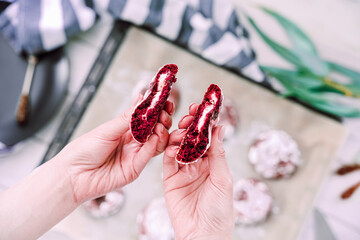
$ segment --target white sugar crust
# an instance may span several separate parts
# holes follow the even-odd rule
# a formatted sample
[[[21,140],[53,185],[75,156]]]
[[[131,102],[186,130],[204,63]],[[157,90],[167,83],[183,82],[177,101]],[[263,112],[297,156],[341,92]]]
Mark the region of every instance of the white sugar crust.
[[[297,144],[288,134],[283,131],[277,130],[269,130],[259,134],[253,145],[249,148],[248,157],[249,161],[254,167],[256,172],[265,178],[288,177],[292,174],[301,163],[301,154]]]
[[[125,196],[123,191],[119,189],[105,194],[104,199],[100,204],[96,202],[97,201],[93,199],[83,203],[83,206],[93,217],[98,218],[102,218],[110,216],[118,212],[124,204],[125,200]]]
[[[271,210],[272,206],[272,198],[269,190],[266,184],[258,180],[250,178],[244,178],[237,181],[234,185],[234,204],[235,218],[236,224],[245,225],[250,225],[259,223],[265,220],[269,214]],[[242,196],[242,199],[237,199],[239,195]]]
[[[137,218],[137,222],[139,229],[139,240],[170,240],[174,239],[174,233],[169,216],[167,210],[164,198],[156,198],[151,201],[144,210],[144,211],[139,214]]]

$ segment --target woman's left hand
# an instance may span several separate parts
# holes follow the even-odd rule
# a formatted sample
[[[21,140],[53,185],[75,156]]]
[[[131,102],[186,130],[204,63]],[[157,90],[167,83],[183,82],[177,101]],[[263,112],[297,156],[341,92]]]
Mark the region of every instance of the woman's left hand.
[[[61,158],[69,163],[68,171],[73,189],[75,202],[81,203],[87,200],[101,195],[130,183],[137,178],[151,158],[163,152],[167,146],[169,135],[168,131],[172,124],[172,120],[171,116],[174,111],[174,103],[167,101],[164,110],[162,110],[159,120],[154,129],[154,131],[146,143],[141,144],[134,140],[130,132],[130,127],[131,115],[134,109],[135,104],[121,115],[114,119],[101,125],[93,130],[75,140],[66,146],[55,158]],[[142,97],[141,95],[136,102],[141,101]]]

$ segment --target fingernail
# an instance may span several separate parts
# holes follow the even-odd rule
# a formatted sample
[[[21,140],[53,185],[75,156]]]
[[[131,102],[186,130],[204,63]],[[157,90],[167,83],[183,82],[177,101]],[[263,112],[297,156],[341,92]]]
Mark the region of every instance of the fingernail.
[[[197,104],[195,103],[191,103],[189,107],[189,111],[191,109],[194,104]]]
[[[167,155],[170,157],[175,157],[178,151],[179,147],[177,146],[170,146],[169,149],[169,151],[167,151]]]
[[[163,124],[159,124],[161,125],[161,130],[160,128],[161,133],[165,133],[165,128]]]
[[[174,115],[173,114],[175,110],[175,105],[172,101],[171,103],[170,111],[170,115]]]
[[[188,130],[186,129],[179,129],[177,133],[179,135],[180,135],[186,132]]]
[[[174,149],[174,154],[175,152],[174,156],[175,158],[178,153],[180,149],[179,145],[178,147],[177,145]]]
[[[219,141],[221,141],[222,142],[224,138],[225,131],[225,127],[222,125],[221,124],[218,136]]]
[[[185,120],[187,118],[191,116],[189,115],[185,115],[180,121],[180,122]]]

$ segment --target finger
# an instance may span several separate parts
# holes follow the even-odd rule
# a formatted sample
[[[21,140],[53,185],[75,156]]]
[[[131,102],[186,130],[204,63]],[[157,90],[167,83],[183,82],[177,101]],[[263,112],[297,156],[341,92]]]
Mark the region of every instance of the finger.
[[[169,133],[167,129],[160,123],[157,123],[154,130],[155,134],[158,135],[159,139],[158,146],[157,144],[155,155],[157,155],[163,152],[165,152],[164,151],[168,144],[169,137]]]
[[[102,139],[108,140],[110,141],[117,140],[124,134],[129,130],[129,124],[131,120],[131,116],[135,106],[140,102],[142,101],[143,97],[140,93],[137,96],[133,98],[132,104],[130,108],[128,109],[122,114],[114,119],[107,122],[99,126],[89,133],[90,135],[93,134],[98,137]]]
[[[223,139],[225,131],[225,126],[217,126],[212,133],[211,143],[210,147],[207,152],[208,157],[209,161],[210,176],[214,184],[218,184],[219,186],[228,188],[232,187],[232,178],[225,155],[225,151],[223,147]]]
[[[169,114],[169,113],[163,110],[162,110],[159,118],[159,122],[165,126],[167,128],[165,129],[170,129],[170,128],[172,125],[172,118]]]
[[[170,116],[173,115],[173,114],[175,110],[175,106],[173,102],[168,100],[169,101],[166,101],[164,109]]]
[[[119,116],[99,126],[90,132],[88,134],[96,137],[103,140],[110,141],[116,141],[124,134],[129,130],[129,126],[133,109],[131,106],[130,108]]]
[[[136,173],[140,174],[141,172],[149,161],[154,155],[156,151],[157,146],[159,141],[159,136],[156,134],[152,134],[146,143],[142,146],[137,155],[137,160],[136,158],[133,164]]]
[[[189,115],[186,115],[180,120],[178,125],[179,129],[184,129],[188,128],[193,120],[195,114],[199,105],[195,103],[194,103],[189,106]]]
[[[182,140],[185,136],[187,129],[179,129],[175,130],[170,134],[169,139],[168,145],[180,145],[180,144]]]
[[[184,129],[188,128],[193,120],[194,117],[190,115],[188,115],[184,116],[179,122],[178,127],[180,129]]]
[[[192,103],[189,107],[189,114],[194,116],[199,106],[200,105],[196,103]]]
[[[163,177],[164,181],[178,172],[179,168],[179,164],[176,162],[175,157],[179,149],[179,147],[177,146],[168,146],[165,151],[163,158]]]

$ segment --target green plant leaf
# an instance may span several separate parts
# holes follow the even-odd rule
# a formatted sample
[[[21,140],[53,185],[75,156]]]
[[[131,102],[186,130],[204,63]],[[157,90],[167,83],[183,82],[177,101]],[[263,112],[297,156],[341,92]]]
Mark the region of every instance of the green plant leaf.
[[[328,95],[326,91],[325,93],[314,92],[295,85],[294,85],[292,81],[283,77],[280,74],[278,79],[283,85],[286,89],[286,92],[284,94],[280,94],[284,97],[294,97],[300,101],[308,105],[325,112],[339,117],[360,117],[360,111],[356,108],[351,107],[341,104],[334,103],[335,99],[333,95]]]
[[[340,65],[336,63],[328,61],[329,62],[327,62],[331,70],[338,72],[346,76],[347,76],[353,80],[353,84],[359,85],[360,87],[360,73],[356,71]]]
[[[316,47],[307,35],[294,23],[288,19],[273,11],[265,7],[261,7],[262,10],[276,19],[280,25],[284,28],[294,47],[297,49],[306,51],[315,55],[317,55]]]
[[[351,84],[347,84],[343,86],[347,87],[346,88],[350,89],[354,96],[355,95],[360,96],[360,85]]]
[[[348,84],[343,84],[341,85],[345,87],[344,88],[348,89],[351,93],[350,97],[360,97],[360,86],[356,85]],[[331,92],[340,93],[343,95],[347,95],[343,93],[345,92],[334,88],[327,85],[325,85],[323,86],[312,90],[315,92]]]
[[[314,107],[323,111],[340,117],[355,118],[360,117],[360,113],[359,109],[343,105],[335,104],[331,104],[314,103],[313,105]]]
[[[327,103],[332,100],[332,98],[325,94],[321,93],[312,92],[309,90],[302,88],[301,86],[297,86],[294,82],[283,76],[279,75],[280,76],[276,77],[280,82],[286,89],[288,91],[287,96],[293,96],[306,102],[311,104],[311,103],[315,102],[322,103]]]
[[[305,69],[309,71],[315,75],[324,77],[328,74],[330,70],[328,64],[317,56],[308,53],[295,50],[291,50],[279,44],[274,41],[263,32],[256,24],[251,17],[247,16],[248,20],[250,23],[266,43],[276,52],[282,57],[288,61],[294,64],[297,68],[301,69]]]
[[[299,72],[297,71],[287,70],[275,67],[261,66],[261,69],[266,73],[276,78],[283,78],[283,79],[288,81],[292,81],[297,85],[302,87],[306,89],[314,89],[319,88],[324,86],[322,79],[313,75],[308,74]]]
[[[320,59],[316,54],[316,49],[314,45],[302,30],[289,20],[270,10],[263,8],[263,10],[274,17],[282,26],[286,31],[295,48],[294,50],[289,49],[276,42],[266,35],[256,24],[251,17],[247,16],[249,22],[254,28],[265,42],[277,53],[286,60],[295,65],[297,70],[286,70],[278,68],[265,66],[261,66],[262,70],[268,74],[276,78],[283,85],[286,90],[280,94],[284,97],[293,97],[317,109],[339,117],[360,117],[360,110],[352,107],[345,104],[337,103],[337,95],[332,95],[328,93],[336,90],[344,95],[344,92],[340,89],[334,89],[338,86],[331,86],[325,81],[327,76],[331,70],[341,73],[353,79],[353,84],[343,84],[344,87],[351,89],[354,93],[360,91],[360,73],[337,64]]]
[[[315,55],[311,54],[307,52],[301,51],[297,49],[293,50],[293,51],[298,57],[301,61],[304,67],[305,68],[315,75],[322,77],[326,76],[330,73],[330,69],[328,65],[325,60],[323,60],[319,57]]]

